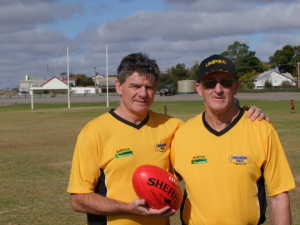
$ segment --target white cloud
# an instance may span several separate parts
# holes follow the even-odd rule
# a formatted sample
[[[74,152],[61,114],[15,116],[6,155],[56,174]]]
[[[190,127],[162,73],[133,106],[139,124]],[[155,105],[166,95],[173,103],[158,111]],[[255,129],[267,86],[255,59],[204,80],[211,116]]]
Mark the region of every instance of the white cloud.
[[[37,2],[34,4],[24,4],[23,2],[19,2],[5,5],[0,7],[0,19],[1,23],[0,28],[0,32],[14,32],[14,31],[30,29],[34,27],[39,24],[48,24],[60,20],[64,20],[68,19],[75,14],[81,12],[83,8],[81,3],[75,3],[66,5],[59,3],[55,3],[49,4],[52,2],[45,1],[43,2]],[[32,0],[27,2],[33,2]]]
[[[131,9],[126,8],[126,4],[130,5],[136,1],[124,1],[113,0],[106,4],[90,0],[83,3],[76,2],[65,4],[63,0],[41,1],[27,0],[21,1],[1,0],[0,5],[0,68],[0,88],[5,88],[8,81],[17,78],[13,85],[18,86],[18,80],[27,74],[45,76],[47,64],[51,75],[66,71],[66,47],[69,47],[70,55],[70,70],[74,73],[85,73],[89,75],[93,74],[93,68],[96,64],[98,73],[105,73],[105,49],[107,44],[109,51],[109,73],[114,74],[119,63],[124,56],[133,52],[143,52],[156,59],[162,71],[179,63],[185,63],[187,67],[193,66],[196,60],[200,61],[209,55],[223,52],[235,41],[249,45],[251,51],[256,51],[256,56],[265,62],[277,50],[288,44],[293,45],[300,45],[300,21],[298,17],[300,10],[300,1],[290,1],[250,0],[246,1],[238,0],[211,1],[197,0],[180,1],[176,0],[165,0],[165,10],[150,11],[146,8],[129,13],[127,17],[100,22],[96,13],[109,16],[113,13]],[[57,25],[66,21],[73,24],[69,29],[76,28],[82,24],[81,20],[89,20],[91,24],[79,30],[84,30],[73,39],[67,38],[67,31],[54,29]],[[92,2],[94,8],[88,7],[87,2]]]

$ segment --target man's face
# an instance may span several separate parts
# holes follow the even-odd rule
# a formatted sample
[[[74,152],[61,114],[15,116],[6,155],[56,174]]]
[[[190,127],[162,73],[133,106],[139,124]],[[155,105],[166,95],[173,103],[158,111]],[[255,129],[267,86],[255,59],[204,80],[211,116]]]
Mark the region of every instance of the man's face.
[[[215,72],[206,76],[201,80],[200,84],[196,82],[196,89],[199,95],[203,97],[205,104],[205,109],[214,112],[225,112],[234,102],[234,95],[236,95],[239,87],[239,82],[235,81],[235,77],[229,74],[222,72]]]
[[[136,72],[133,73],[133,74],[127,77],[126,81],[121,85],[117,79],[116,84],[116,89],[118,94],[121,95],[122,103],[125,108],[126,112],[131,114],[138,115],[146,115],[153,102],[156,91],[156,86],[154,82],[150,80],[145,76],[143,76]]]

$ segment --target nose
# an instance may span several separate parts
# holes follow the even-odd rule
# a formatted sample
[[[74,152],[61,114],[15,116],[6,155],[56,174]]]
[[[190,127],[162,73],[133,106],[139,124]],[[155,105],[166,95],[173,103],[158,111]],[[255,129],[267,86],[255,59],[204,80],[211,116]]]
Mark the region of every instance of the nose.
[[[214,92],[219,93],[223,92],[223,88],[221,84],[219,83],[221,82],[218,82],[215,87],[214,90]]]
[[[147,95],[147,91],[146,87],[142,86],[139,91],[139,96],[142,97],[146,97]]]

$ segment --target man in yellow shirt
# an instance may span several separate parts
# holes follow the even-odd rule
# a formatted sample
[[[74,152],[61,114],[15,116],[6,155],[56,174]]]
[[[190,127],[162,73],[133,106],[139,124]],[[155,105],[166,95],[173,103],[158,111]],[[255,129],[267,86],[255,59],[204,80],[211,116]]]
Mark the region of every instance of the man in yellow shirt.
[[[266,197],[265,186],[266,185],[271,204],[272,218],[274,224],[291,224],[288,190],[295,188],[295,183],[276,130],[271,124],[265,121],[260,122],[256,121],[252,122],[246,118],[246,112],[235,104],[234,97],[237,93],[239,86],[238,78],[232,61],[219,55],[212,55],[204,60],[200,64],[196,89],[199,95],[203,97],[205,107],[205,111],[183,124],[177,131],[173,140],[171,157],[175,172],[179,178],[185,179],[186,187],[185,197],[181,210],[182,223],[188,225],[236,225],[245,224],[254,225],[265,222]]]

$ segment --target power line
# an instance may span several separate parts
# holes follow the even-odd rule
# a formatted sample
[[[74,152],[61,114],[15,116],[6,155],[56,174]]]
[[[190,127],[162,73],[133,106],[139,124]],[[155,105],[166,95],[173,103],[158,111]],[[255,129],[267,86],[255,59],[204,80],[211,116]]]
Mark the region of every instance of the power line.
[[[298,65],[296,64],[279,64],[277,65],[269,65],[272,67],[282,66],[287,65]],[[238,68],[251,68],[260,67],[264,67],[262,66],[249,66],[247,67],[235,67]]]

